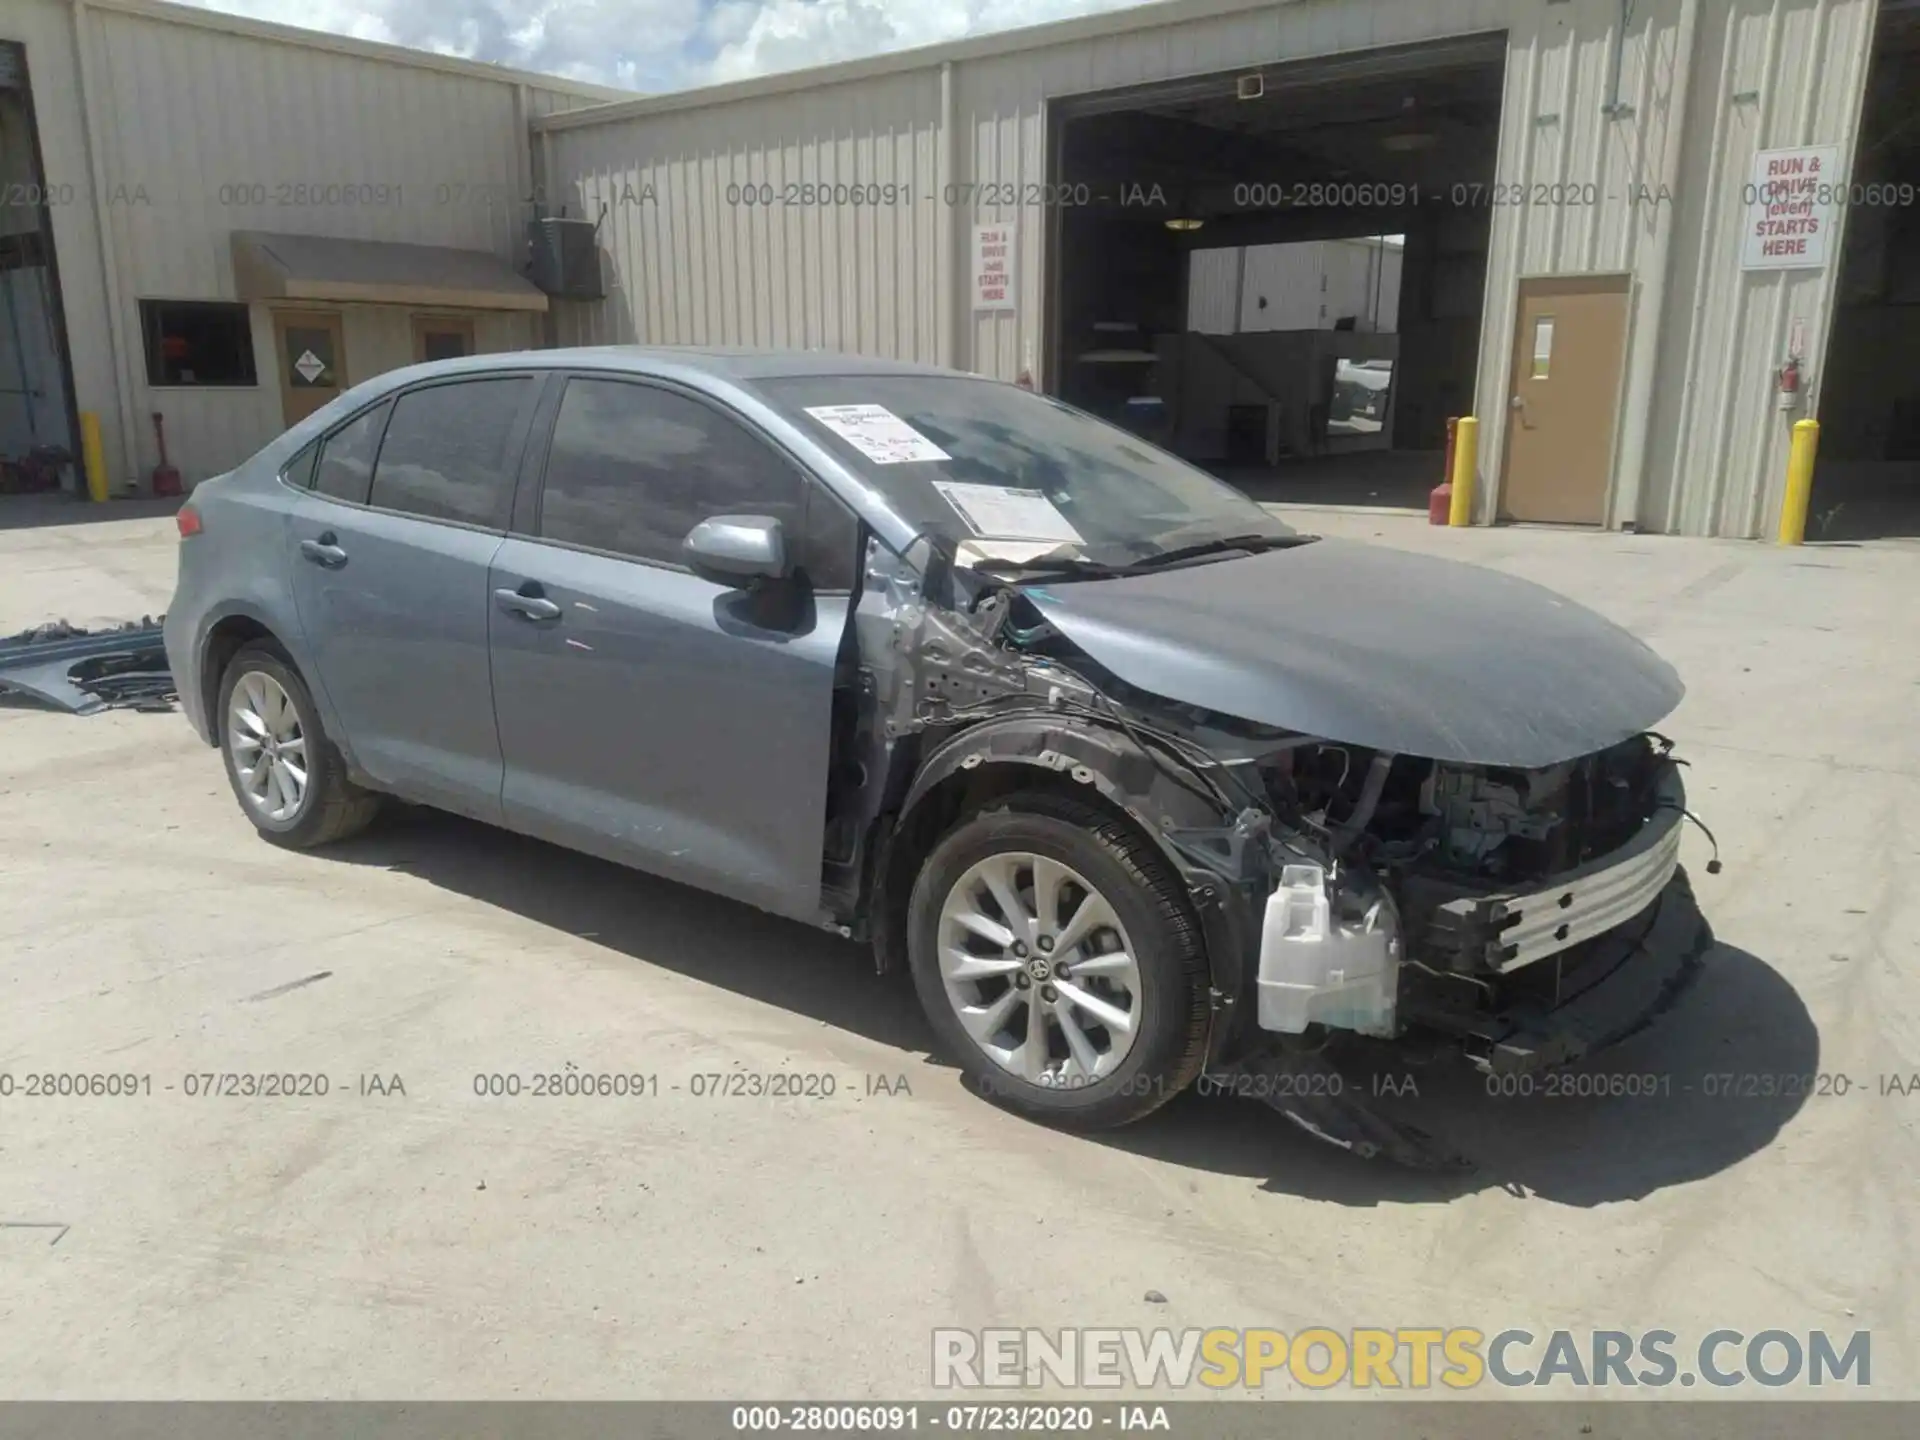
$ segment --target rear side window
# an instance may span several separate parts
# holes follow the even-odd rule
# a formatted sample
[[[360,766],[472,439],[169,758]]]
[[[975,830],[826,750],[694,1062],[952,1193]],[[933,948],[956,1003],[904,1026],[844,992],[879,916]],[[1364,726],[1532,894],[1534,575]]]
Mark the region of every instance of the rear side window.
[[[320,442],[316,441],[302,448],[282,469],[280,478],[288,484],[301,489],[312,488],[315,466],[320,450]]]
[[[379,448],[381,436],[391,405],[382,404],[366,412],[326,438],[320,452],[320,460],[312,487],[319,493],[360,504],[367,502],[374,460]]]
[[[672,392],[629,382],[574,379],[568,382],[553,432],[541,504],[539,533],[544,537],[652,561],[681,564],[684,537],[700,520],[716,514],[751,513],[781,519],[792,544],[800,545],[804,530],[803,479],[792,465],[744,427],[712,407]]]
[[[428,518],[504,529],[511,505],[518,450],[519,415],[534,382],[526,376],[447,383],[410,392],[398,398],[379,453],[370,497],[375,506]]]

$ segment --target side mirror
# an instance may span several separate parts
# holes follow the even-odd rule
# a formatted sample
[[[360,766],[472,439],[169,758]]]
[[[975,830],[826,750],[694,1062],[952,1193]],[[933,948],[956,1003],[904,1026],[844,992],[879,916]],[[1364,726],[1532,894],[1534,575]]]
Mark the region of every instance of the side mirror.
[[[789,565],[783,526],[780,520],[760,515],[724,515],[707,518],[694,527],[683,543],[683,555],[693,572],[709,582],[737,588],[749,587],[756,581],[776,581],[788,577]]]

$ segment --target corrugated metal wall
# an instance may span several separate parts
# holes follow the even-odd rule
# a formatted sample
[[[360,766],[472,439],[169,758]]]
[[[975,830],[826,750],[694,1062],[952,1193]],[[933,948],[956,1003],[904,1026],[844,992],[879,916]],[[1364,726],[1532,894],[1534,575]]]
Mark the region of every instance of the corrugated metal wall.
[[[601,220],[603,245],[613,257],[613,292],[604,306],[558,305],[561,343],[710,343],[829,348],[932,361],[939,353],[937,298],[932,283],[940,182],[936,149],[940,95],[938,72],[927,71],[658,116],[639,129],[627,124],[566,131],[554,136],[554,174],[573,213]]]
[[[1511,207],[1495,216],[1479,388],[1483,469],[1495,480],[1503,440],[1518,277],[1583,272],[1629,272],[1635,281],[1610,522],[1666,532],[1748,537],[1770,533],[1781,495],[1790,419],[1775,409],[1771,382],[1795,320],[1803,322],[1813,357],[1823,349],[1838,258],[1822,271],[1741,272],[1742,195],[1755,150],[1825,142],[1852,153],[1871,36],[1875,0],[1667,0],[1636,6],[1620,50],[1618,99],[1630,109],[1618,120],[1604,116],[1620,7],[1583,0],[1579,4],[1528,6],[1534,23],[1513,28],[1499,172],[1502,180],[1587,184],[1612,201],[1598,206]],[[1655,316],[1660,226],[1670,226],[1665,301]],[[1644,390],[1644,450],[1637,466],[1631,432],[1635,384]],[[1670,143],[1676,152],[1670,195],[1662,195],[1662,160]],[[1685,116],[1673,113],[1678,90],[1686,90]]]
[[[1248,332],[1320,329],[1328,319],[1329,291],[1327,265],[1330,241],[1250,246],[1246,251],[1238,329]]]
[[[119,258],[124,330],[135,350],[132,367],[137,413],[166,412],[173,463],[195,478],[232,467],[282,428],[277,356],[265,307],[254,307],[255,354],[261,384],[248,390],[151,389],[139,351],[139,299],[233,299],[230,231],[248,229],[456,246],[514,258],[518,241],[524,152],[513,84],[100,10],[90,13],[95,122],[101,140],[114,250]],[[357,380],[411,360],[411,343],[374,345],[378,332],[348,315],[346,373]],[[156,459],[151,431],[137,434],[143,472]]]
[[[1022,196],[1048,179],[1047,105],[1059,98],[1306,57],[1503,30],[1509,46],[1496,175],[1511,191],[1493,209],[1476,391],[1481,418],[1482,519],[1493,515],[1506,427],[1511,340],[1521,277],[1581,273],[1631,274],[1629,353],[1617,428],[1609,522],[1692,533],[1761,534],[1778,502],[1787,425],[1771,407],[1770,377],[1796,319],[1820,355],[1835,271],[1740,274],[1741,195],[1754,148],[1827,142],[1851,154],[1875,0],[1412,0],[1304,0],[1235,10],[1230,0],[1197,1],[1107,19],[1105,32],[990,53],[962,49],[907,71],[871,64],[813,86],[674,98],[656,114],[630,105],[595,123],[555,125],[542,141],[558,188],[588,205],[653,187],[650,202],[610,206],[605,241],[617,290],[601,307],[565,306],[564,338],[824,346],[950,363],[1007,379],[1043,363],[1049,214],[1039,205],[934,204],[938,193]],[[728,182],[828,178],[864,181],[911,180],[921,198],[901,213],[878,216],[839,206],[759,212],[726,202]],[[971,226],[983,222],[1016,224],[1016,311],[974,312],[969,300]],[[951,87],[953,171],[941,174],[943,86]]]
[[[1186,327],[1201,334],[1230,335],[1239,328],[1240,278],[1243,252],[1239,247],[1195,250],[1189,253]]]
[[[1837,143],[1844,161],[1852,161],[1876,7],[1866,0],[1739,0],[1703,10],[1693,92],[1685,134],[1684,169],[1688,188],[1677,208],[1672,280],[1675,295],[1659,337],[1654,434],[1640,516],[1652,529],[1760,538],[1773,533],[1782,499],[1791,420],[1813,412],[1784,415],[1775,408],[1772,372],[1782,362],[1795,321],[1805,323],[1815,406],[1844,237],[1832,236],[1829,265],[1821,270],[1742,273],[1738,262],[1745,208],[1741,201],[1755,150]]]

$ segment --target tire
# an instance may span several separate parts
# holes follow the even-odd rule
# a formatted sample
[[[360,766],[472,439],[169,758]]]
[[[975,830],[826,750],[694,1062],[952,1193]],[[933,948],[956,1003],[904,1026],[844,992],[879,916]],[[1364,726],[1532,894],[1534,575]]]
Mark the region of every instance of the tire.
[[[279,646],[253,641],[235,653],[221,679],[215,721],[228,779],[243,813],[264,839],[287,848],[307,849],[343,840],[365,829],[379,809],[380,798],[350,781],[337,750],[325,734],[312,695],[295,667]],[[259,767],[275,768],[265,750],[268,740],[284,764],[279,782]],[[279,733],[263,738],[259,723],[266,717],[279,722],[290,712],[290,725],[272,727]],[[288,773],[304,775],[296,803],[288,803]],[[235,742],[236,725],[243,738]]]
[[[1070,799],[1034,792],[1013,797],[956,825],[931,851],[913,887],[907,918],[907,955],[918,996],[938,1037],[972,1086],[1009,1110],[1044,1122],[1085,1130],[1113,1128],[1142,1119],[1189,1086],[1203,1067],[1209,1015],[1207,966],[1201,932],[1182,885],[1148,841],[1103,811]],[[1115,923],[1079,935],[1082,906],[1101,899]],[[1042,1015],[1048,1032],[1043,1055],[1031,1049],[1035,1014]],[[1107,1027],[1096,1017],[1124,1010],[1128,1034]],[[991,898],[1012,884],[1015,922],[1007,926],[1007,907]],[[1038,900],[1043,865],[1054,915]],[[1004,941],[1018,930],[1036,936],[1031,947]],[[1041,956],[1049,931],[1065,943]],[[983,1039],[975,1035],[995,1028],[1004,1011],[1006,1027]]]

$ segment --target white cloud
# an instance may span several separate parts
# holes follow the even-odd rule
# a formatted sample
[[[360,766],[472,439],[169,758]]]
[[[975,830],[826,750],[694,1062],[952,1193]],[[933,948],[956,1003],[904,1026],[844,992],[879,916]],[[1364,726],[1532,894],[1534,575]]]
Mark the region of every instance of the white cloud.
[[[737,24],[712,61],[710,77],[715,80],[737,79],[1036,24],[1141,2],[1137,0],[733,0],[720,8],[748,12],[744,25]]]
[[[187,0],[207,8],[365,39],[398,44],[632,89],[660,91],[815,65],[1110,9],[1141,0]]]

